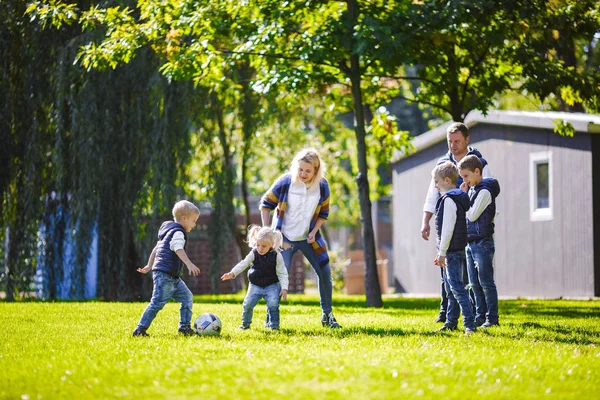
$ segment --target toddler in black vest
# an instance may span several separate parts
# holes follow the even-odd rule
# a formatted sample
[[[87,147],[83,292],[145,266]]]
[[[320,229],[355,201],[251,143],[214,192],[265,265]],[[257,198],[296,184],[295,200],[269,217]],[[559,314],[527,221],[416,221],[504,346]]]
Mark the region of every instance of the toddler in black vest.
[[[252,322],[253,310],[259,300],[264,298],[267,304],[267,318],[266,327],[277,331],[280,325],[279,306],[280,295],[284,302],[287,298],[288,284],[288,275],[283,258],[279,251],[283,241],[282,235],[279,231],[273,230],[269,227],[261,227],[254,225],[248,228],[248,243],[253,250],[229,272],[223,275],[220,279],[225,280],[233,279],[249,267],[248,275],[249,283],[248,291],[243,303],[242,324],[239,329],[249,329]]]
[[[441,196],[436,205],[435,214],[438,253],[433,263],[443,268],[444,280],[448,294],[448,308],[445,325],[439,331],[449,331],[457,329],[459,313],[459,307],[463,314],[464,320],[465,334],[472,334],[476,331],[473,312],[468,293],[465,287],[463,277],[463,265],[465,258],[465,248],[467,240],[466,212],[469,208],[469,198],[463,191],[455,188],[458,176],[458,169],[452,162],[448,161],[435,167],[432,173],[435,186],[440,192]]]
[[[475,296],[476,316],[476,325],[486,328],[499,325],[498,318],[498,296],[494,278],[493,260],[495,251],[495,246],[493,237],[494,229],[494,221],[496,213],[496,198],[500,192],[500,187],[497,180],[492,178],[482,178],[481,172],[484,166],[477,157],[467,156],[461,160],[458,165],[459,171],[464,180],[461,188],[464,192],[468,191],[470,200],[470,208],[467,214],[467,227],[468,243],[466,251],[469,282]]]
[[[190,325],[192,316],[193,295],[180,277],[185,264],[191,275],[197,276],[201,271],[190,260],[185,251],[187,235],[195,226],[200,214],[199,209],[191,202],[183,200],[176,203],[172,210],[174,221],[166,221],[161,225],[158,235],[158,241],[149,258],[148,263],[144,268],[137,268],[138,273],[146,274],[152,270],[153,276],[153,293],[150,303],[145,310],[132,336],[149,336],[146,331],[158,313],[171,298],[181,303],[180,311],[179,334],[190,335],[194,333]]]

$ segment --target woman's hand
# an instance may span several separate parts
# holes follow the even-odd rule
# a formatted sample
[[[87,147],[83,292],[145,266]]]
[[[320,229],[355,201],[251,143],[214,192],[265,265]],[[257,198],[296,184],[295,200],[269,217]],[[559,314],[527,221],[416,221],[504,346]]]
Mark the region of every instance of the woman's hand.
[[[307,239],[307,243],[311,243],[315,242],[316,232],[314,231],[312,231],[308,234]]]

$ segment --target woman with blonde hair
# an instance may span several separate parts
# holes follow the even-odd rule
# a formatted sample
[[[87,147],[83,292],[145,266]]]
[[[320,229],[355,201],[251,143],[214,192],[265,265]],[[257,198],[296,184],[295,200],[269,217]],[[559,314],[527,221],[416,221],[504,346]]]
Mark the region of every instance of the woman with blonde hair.
[[[330,202],[330,192],[328,183],[324,176],[326,167],[317,150],[311,148],[302,150],[294,157],[289,171],[278,178],[262,198],[260,207],[263,226],[271,226],[282,233],[284,242],[282,254],[287,269],[289,272],[293,255],[299,250],[303,253],[317,275],[322,313],[321,321],[323,326],[334,328],[341,328],[332,313],[332,285],[331,272],[326,244],[319,230],[328,218]],[[272,223],[269,224],[271,210],[276,210]]]

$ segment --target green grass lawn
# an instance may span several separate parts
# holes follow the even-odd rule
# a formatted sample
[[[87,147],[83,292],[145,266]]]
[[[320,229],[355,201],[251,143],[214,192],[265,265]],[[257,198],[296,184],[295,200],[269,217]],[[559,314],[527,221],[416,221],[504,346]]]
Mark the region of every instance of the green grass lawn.
[[[194,315],[212,311],[224,321],[221,337],[181,337],[177,335],[178,303],[169,303],[149,328],[150,338],[132,338],[131,334],[147,303],[44,303],[40,302],[0,303],[0,399],[101,399],[105,398],[178,399],[190,398],[207,399],[226,398],[297,399],[422,398],[557,398],[598,399],[600,395],[600,301],[541,301],[519,300],[500,302],[501,326],[466,337],[462,332],[433,333],[440,325],[433,323],[437,307],[437,299],[386,298],[383,309],[365,308],[364,297],[334,295],[334,311],[344,330],[331,330],[320,327],[320,311],[317,297],[294,295],[281,307],[281,332],[271,332],[262,328],[266,307],[262,301],[256,308],[253,326],[247,331],[239,331],[242,296],[201,296],[195,298]]]

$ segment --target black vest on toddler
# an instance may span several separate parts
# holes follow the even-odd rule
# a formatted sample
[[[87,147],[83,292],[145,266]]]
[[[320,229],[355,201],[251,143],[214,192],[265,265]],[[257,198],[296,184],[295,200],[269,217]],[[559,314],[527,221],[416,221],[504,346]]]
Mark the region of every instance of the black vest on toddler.
[[[265,255],[260,255],[256,249],[253,249],[254,256],[254,260],[248,272],[248,278],[251,283],[262,288],[266,287],[275,283],[279,282],[276,272],[277,252],[271,249]]]

